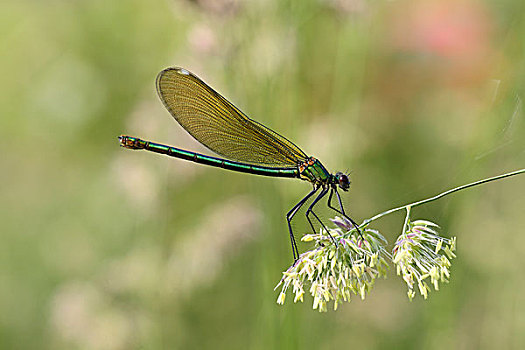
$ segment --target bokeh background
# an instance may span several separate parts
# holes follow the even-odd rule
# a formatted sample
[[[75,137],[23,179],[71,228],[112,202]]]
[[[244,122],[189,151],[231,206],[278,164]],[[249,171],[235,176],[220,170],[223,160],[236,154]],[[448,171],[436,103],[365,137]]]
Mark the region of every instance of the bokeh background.
[[[321,314],[311,309],[311,298],[294,305],[290,296],[284,306],[276,305],[277,291],[272,290],[291,261],[284,214],[310,189],[305,182],[237,174],[142,152],[120,149],[116,137],[123,133],[207,153],[171,118],[156,96],[153,79],[162,68],[175,65],[193,71],[252,117],[285,135],[332,170],[351,170],[352,188],[344,196],[347,209],[358,222],[388,208],[421,199],[461,184],[525,167],[525,126],[523,106],[525,87],[525,3],[521,0],[430,0],[426,1],[318,0],[287,1],[197,0],[54,1],[4,0],[0,5],[0,196],[0,349],[400,349],[521,349],[525,347],[525,175],[461,192],[415,210],[412,216],[439,222],[445,234],[458,236],[458,258],[453,261],[451,281],[425,301],[419,297],[409,303],[403,282],[392,269],[389,279],[379,281],[365,301],[356,298],[336,312]],[[392,242],[401,231],[403,213],[377,221],[374,225]],[[299,233],[308,229],[301,218],[294,225]]]

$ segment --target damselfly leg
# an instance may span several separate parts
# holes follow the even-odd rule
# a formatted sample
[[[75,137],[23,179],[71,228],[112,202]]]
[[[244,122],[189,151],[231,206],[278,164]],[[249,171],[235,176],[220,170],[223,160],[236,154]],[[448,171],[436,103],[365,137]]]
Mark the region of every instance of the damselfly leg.
[[[350,217],[346,214],[343,206],[342,201],[338,192],[336,188],[331,188],[328,200],[328,207],[340,214],[344,216],[347,220],[349,220],[356,229],[360,236],[363,241],[365,239],[364,238],[358,224]],[[333,194],[335,192],[338,202],[340,209],[335,208],[332,204],[332,200]]]

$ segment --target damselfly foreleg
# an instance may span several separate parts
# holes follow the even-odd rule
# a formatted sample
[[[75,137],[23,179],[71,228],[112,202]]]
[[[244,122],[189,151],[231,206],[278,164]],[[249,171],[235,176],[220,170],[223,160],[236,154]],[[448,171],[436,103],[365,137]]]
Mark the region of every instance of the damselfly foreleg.
[[[337,189],[331,188],[330,193],[328,199],[328,207],[333,210],[342,215],[352,223],[363,240],[364,240],[364,238],[358,224],[350,217],[346,214],[343,206],[342,201],[338,192]],[[335,192],[338,202],[340,209],[340,210],[332,206],[332,201],[333,193]]]

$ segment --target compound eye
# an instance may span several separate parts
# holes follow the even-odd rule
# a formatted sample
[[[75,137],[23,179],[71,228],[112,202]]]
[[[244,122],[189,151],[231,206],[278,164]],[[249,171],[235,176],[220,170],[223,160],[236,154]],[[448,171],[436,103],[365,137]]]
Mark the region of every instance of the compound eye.
[[[347,175],[342,173],[338,173],[337,176],[339,182],[339,186],[344,190],[346,190],[350,187],[350,183],[349,179]]]

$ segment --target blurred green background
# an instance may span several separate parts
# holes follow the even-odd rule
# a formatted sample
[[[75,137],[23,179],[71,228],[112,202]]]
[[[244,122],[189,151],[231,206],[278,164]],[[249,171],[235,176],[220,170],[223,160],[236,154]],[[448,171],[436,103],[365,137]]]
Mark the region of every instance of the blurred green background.
[[[244,175],[118,147],[117,135],[124,133],[193,150],[207,152],[171,118],[156,96],[153,79],[162,68],[177,65],[193,71],[253,118],[284,134],[332,170],[351,170],[352,188],[344,196],[347,209],[358,222],[388,208],[431,196],[450,187],[525,167],[525,125],[522,101],[525,90],[525,3],[521,0],[439,0],[419,1],[323,0],[285,1],[198,0],[54,1],[5,0],[0,3],[0,146],[1,150],[0,259],[0,349],[332,349],[336,348],[371,349],[520,349],[525,347],[525,215],[525,176],[519,176],[455,194],[414,211],[413,216],[439,222],[445,234],[458,236],[458,258],[453,261],[451,281],[424,301],[419,297],[409,303],[403,281],[391,270],[390,279],[379,281],[364,302],[356,298],[336,312],[321,314],[311,309],[311,298],[294,305],[290,296],[283,307],[275,303],[278,293],[272,290],[292,260],[284,215],[310,188],[305,182]],[[374,224],[392,243],[401,231],[402,213],[378,221]],[[302,233],[308,227],[298,218],[295,228]]]

